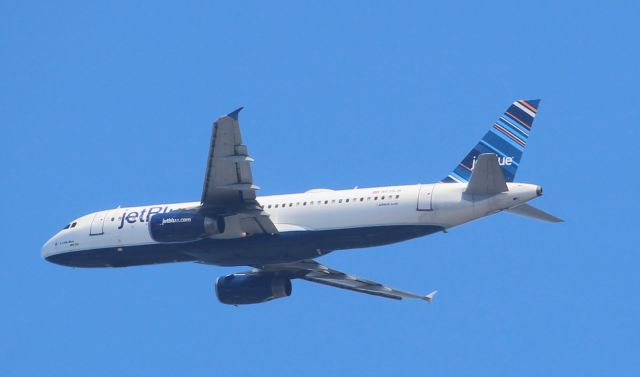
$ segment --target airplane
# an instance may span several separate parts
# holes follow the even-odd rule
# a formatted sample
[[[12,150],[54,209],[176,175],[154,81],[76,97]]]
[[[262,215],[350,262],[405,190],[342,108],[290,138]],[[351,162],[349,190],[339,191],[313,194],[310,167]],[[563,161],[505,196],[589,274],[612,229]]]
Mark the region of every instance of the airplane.
[[[242,107],[216,120],[213,125],[201,201],[109,209],[88,214],[72,221],[43,245],[41,255],[49,262],[72,267],[122,267],[177,262],[193,262],[222,266],[249,266],[250,270],[218,277],[215,283],[216,296],[221,303],[235,305],[261,303],[292,295],[292,280],[298,279],[391,299],[419,299],[431,303],[437,290],[425,295],[408,292],[332,269],[315,260],[333,251],[390,244],[440,232],[502,211],[551,222],[563,221],[526,203],[544,194],[541,185],[513,182],[541,100],[518,100],[513,102],[475,146],[445,178],[436,183],[351,189],[347,190],[313,189],[305,192],[283,195],[257,196],[251,169],[252,160],[241,137],[238,117]]]

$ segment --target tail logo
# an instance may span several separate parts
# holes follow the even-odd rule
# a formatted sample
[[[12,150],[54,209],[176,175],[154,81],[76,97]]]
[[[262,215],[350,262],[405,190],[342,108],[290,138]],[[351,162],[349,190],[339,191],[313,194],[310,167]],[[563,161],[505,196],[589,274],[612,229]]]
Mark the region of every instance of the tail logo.
[[[441,181],[446,183],[457,182],[468,182],[475,167],[477,156],[487,153],[493,153],[498,157],[498,161],[507,182],[513,182],[531,131],[534,119],[538,111],[540,100],[516,100],[498,117],[489,130],[467,154],[448,176]]]
[[[513,157],[509,156],[499,156],[498,158],[498,162],[500,166],[511,166],[513,163]],[[471,170],[475,168],[477,161],[477,156],[474,156],[473,158]]]

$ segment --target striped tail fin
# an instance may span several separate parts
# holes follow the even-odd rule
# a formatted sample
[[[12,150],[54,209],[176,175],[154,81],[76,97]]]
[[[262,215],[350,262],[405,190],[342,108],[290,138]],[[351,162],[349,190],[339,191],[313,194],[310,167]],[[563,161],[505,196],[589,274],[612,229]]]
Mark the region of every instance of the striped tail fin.
[[[520,162],[540,101],[541,100],[517,100],[501,115],[491,128],[478,143],[442,182],[468,182],[473,168],[479,155],[486,153],[494,153],[498,156],[498,160],[507,182],[513,181]]]

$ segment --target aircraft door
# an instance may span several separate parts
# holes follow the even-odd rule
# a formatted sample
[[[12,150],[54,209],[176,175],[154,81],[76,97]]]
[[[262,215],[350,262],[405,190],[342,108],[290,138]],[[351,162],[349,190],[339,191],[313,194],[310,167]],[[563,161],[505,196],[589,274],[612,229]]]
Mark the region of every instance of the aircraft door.
[[[431,184],[426,185],[420,185],[420,189],[418,197],[417,210],[420,211],[429,211],[433,210],[432,204],[432,200],[433,192],[435,185]]]
[[[104,234],[104,222],[107,216],[108,212],[109,211],[100,211],[102,212],[97,212],[94,216],[91,224],[90,233],[91,236]]]

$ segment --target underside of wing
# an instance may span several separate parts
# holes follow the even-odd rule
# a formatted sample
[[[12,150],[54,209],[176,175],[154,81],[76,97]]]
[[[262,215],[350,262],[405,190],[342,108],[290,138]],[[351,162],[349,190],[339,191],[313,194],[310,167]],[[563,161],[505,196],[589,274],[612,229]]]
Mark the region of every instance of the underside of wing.
[[[437,291],[434,291],[427,295],[422,295],[400,290],[366,279],[344,273],[327,267],[313,260],[305,260],[303,261],[263,266],[260,269],[267,272],[278,272],[289,275],[294,278],[298,278],[317,283],[330,286],[382,297],[400,300],[406,298],[419,299],[431,302]]]

